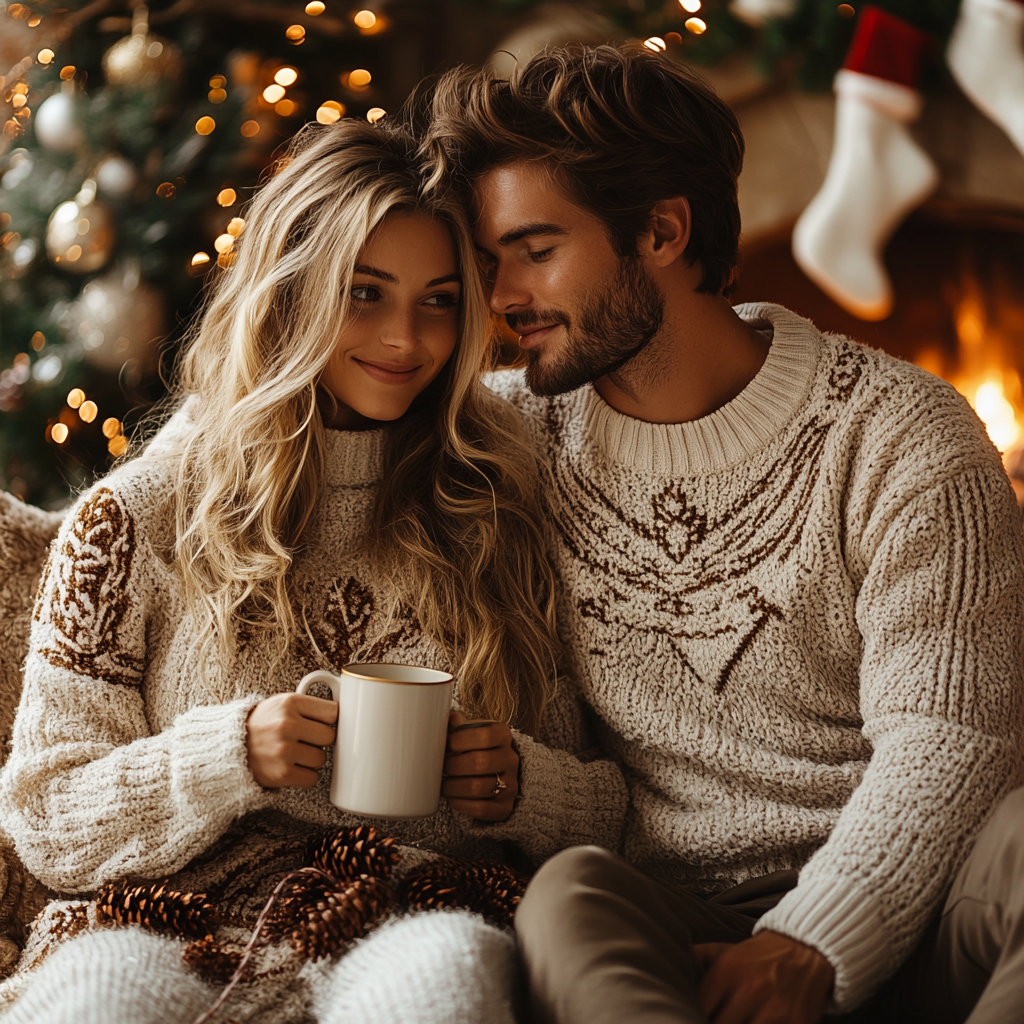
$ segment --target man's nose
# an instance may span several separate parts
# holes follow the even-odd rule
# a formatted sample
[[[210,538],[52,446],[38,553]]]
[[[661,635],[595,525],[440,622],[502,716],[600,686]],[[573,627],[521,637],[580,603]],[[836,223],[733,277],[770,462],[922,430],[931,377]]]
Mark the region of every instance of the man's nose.
[[[499,314],[504,314],[516,311],[530,306],[532,298],[531,292],[525,285],[521,277],[510,270],[499,267],[494,270],[493,282],[490,295],[490,307],[493,312]]]

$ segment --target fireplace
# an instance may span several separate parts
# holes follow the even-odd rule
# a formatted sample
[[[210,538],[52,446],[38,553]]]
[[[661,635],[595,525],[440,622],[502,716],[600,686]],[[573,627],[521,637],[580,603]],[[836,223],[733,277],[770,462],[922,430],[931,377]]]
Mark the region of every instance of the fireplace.
[[[917,364],[951,382],[972,404],[1003,456],[1021,504],[1024,499],[1024,213],[980,213],[937,203],[913,214],[894,236],[886,251],[886,263],[894,283],[896,307],[890,319],[872,323],[860,321],[840,308],[815,287],[796,266],[790,253],[788,232],[758,240],[745,246],[739,282],[734,298],[738,302],[764,300],[777,302],[813,320],[820,329],[844,334]]]

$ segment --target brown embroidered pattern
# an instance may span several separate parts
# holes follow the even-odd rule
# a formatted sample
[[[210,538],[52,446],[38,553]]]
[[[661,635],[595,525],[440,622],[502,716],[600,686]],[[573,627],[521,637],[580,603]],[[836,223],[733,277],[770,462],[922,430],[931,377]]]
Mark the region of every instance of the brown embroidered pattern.
[[[828,381],[831,400],[845,402],[849,400],[862,376],[867,363],[867,356],[858,348],[845,344],[839,348],[835,362],[831,370]]]
[[[628,481],[620,476],[609,487],[595,468],[566,457],[561,440],[567,429],[558,401],[548,405],[547,451],[557,486],[551,513],[577,582],[573,586],[577,616],[592,623],[580,638],[593,655],[614,662],[614,652],[625,643],[655,664],[668,666],[667,656],[720,696],[726,689],[741,661],[771,626],[785,620],[784,608],[766,591],[768,583],[797,550],[816,494],[821,458],[836,420],[836,407],[849,401],[866,371],[868,358],[857,346],[840,345],[827,375],[828,408],[800,423],[737,498],[716,506],[685,481],[673,480],[653,490],[638,478],[633,496],[624,501],[618,489],[628,494]]]
[[[391,661],[396,651],[414,646],[422,638],[419,623],[410,610],[403,608],[396,618],[381,623],[374,629],[374,618],[380,618],[375,597],[370,589],[354,577],[333,580],[327,590],[326,598],[318,602],[311,599],[308,591],[299,616],[300,623],[306,619],[296,639],[297,656],[302,663],[311,667],[326,667],[337,670],[352,662]],[[386,630],[381,636],[374,635],[382,628]]]
[[[37,613],[52,623],[54,630],[51,641],[40,653],[53,665],[90,678],[123,685],[136,685],[142,677],[142,660],[123,648],[121,632],[131,601],[129,584],[136,547],[134,521],[108,488],[99,488],[79,510],[59,550],[51,552],[51,563],[44,574],[44,592]]]
[[[314,603],[307,596],[300,614],[300,622],[304,622],[304,627],[297,637],[298,655],[305,664],[326,664],[335,669],[339,669],[349,662],[354,651],[365,643],[370,623],[376,608],[374,595],[369,589],[352,576],[344,580],[335,579],[329,585],[326,596],[319,609],[314,608]]]

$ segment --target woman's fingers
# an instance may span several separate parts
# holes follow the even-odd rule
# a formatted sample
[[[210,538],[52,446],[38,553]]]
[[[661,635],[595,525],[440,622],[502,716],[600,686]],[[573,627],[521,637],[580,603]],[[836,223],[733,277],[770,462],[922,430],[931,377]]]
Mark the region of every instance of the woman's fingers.
[[[450,729],[448,739],[448,751],[457,753],[471,750],[495,748],[511,744],[511,733],[508,726],[498,723],[488,722],[480,723],[468,722]]]
[[[506,820],[512,812],[514,797],[504,799],[469,800],[450,797],[448,801],[453,811],[479,820],[500,822]]]
[[[505,781],[503,777],[496,773],[485,776],[465,776],[445,779],[442,786],[442,794],[446,797],[464,799],[486,799],[498,796],[507,790],[498,789],[495,793],[498,779]]]
[[[320,746],[314,746],[304,743],[298,743],[296,747],[294,765],[318,771],[326,763],[326,754]]]
[[[509,748],[499,748],[495,750],[471,751],[461,754],[451,754],[445,758],[444,771],[445,776],[462,776],[493,775],[499,772],[508,772],[518,767],[518,756]]]
[[[336,731],[334,726],[306,719],[294,723],[294,739],[298,742],[320,748],[331,746],[335,743]]]

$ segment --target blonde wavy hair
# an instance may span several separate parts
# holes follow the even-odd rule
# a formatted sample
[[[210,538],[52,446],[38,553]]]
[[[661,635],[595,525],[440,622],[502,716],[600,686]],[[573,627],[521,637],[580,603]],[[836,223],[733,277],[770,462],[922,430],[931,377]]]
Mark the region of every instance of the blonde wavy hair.
[[[554,617],[554,579],[545,554],[537,466],[511,408],[482,386],[479,375],[489,364],[492,334],[469,230],[462,209],[447,192],[424,188],[413,138],[400,129],[345,120],[330,126],[310,125],[299,134],[248,208],[235,264],[222,276],[178,366],[177,396],[188,403],[193,424],[177,445],[175,564],[201,635],[201,660],[227,670],[236,652],[239,623],[266,636],[279,667],[298,628],[289,570],[318,499],[324,471],[325,430],[321,409],[331,406],[317,386],[348,313],[353,271],[366,240],[390,211],[419,211],[447,227],[455,245],[463,281],[458,345],[449,363],[400,420],[389,425],[383,482],[367,540],[378,572],[400,583],[402,600],[455,664],[461,702],[466,711],[535,731],[557,674],[558,646]]]

